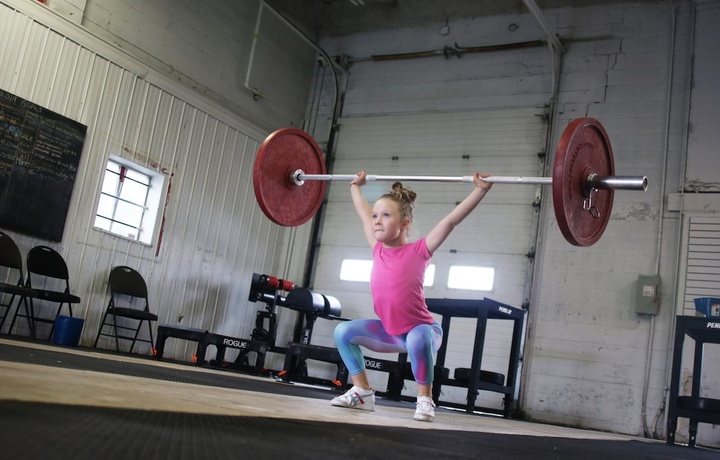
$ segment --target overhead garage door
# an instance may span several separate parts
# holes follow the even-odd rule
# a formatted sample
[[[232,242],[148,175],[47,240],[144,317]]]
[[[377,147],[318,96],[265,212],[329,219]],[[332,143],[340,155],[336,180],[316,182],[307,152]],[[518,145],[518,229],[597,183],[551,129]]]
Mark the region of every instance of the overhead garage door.
[[[543,174],[546,127],[544,109],[532,108],[469,112],[438,113],[342,118],[333,174],[353,174],[360,170],[379,175],[418,175],[465,176],[477,171],[506,176],[538,176]],[[433,284],[426,287],[426,298],[476,299],[486,297],[518,307],[524,304],[532,261],[527,255],[533,251],[537,214],[538,186],[496,184],[477,209],[459,226],[434,255],[435,275]],[[340,281],[340,268],[344,259],[371,260],[371,253],[351,201],[348,182],[335,181],[329,184],[328,199],[321,236],[314,285],[318,291],[336,296],[342,304],[343,316],[349,318],[374,317],[368,282]],[[473,184],[411,182],[406,184],[418,193],[410,240],[423,236],[445,215],[472,190]],[[491,321],[487,333],[482,369],[506,374],[511,328],[505,321]],[[451,327],[446,364],[451,373],[458,367],[470,367],[475,328],[474,320],[454,319]],[[493,289],[486,291],[447,287],[448,272],[453,265],[492,267],[495,271]],[[332,345],[333,321],[318,321],[313,337],[313,344]],[[388,190],[391,182],[371,182],[362,189],[371,203]],[[443,387],[443,400],[462,403],[466,399],[466,390]],[[478,406],[501,408],[501,395],[489,393],[479,395]],[[374,387],[385,389],[387,374],[369,373]],[[414,394],[413,383],[407,382],[406,394]],[[374,355],[388,359],[393,356]]]

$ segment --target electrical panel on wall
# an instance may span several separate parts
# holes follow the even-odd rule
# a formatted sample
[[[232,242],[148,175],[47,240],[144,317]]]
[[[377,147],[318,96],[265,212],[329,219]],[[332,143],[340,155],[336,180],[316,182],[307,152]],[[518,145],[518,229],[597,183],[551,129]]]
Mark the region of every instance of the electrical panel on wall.
[[[636,313],[643,314],[655,315],[659,312],[660,299],[659,294],[660,280],[659,276],[647,276],[639,275],[637,285],[636,308]]]

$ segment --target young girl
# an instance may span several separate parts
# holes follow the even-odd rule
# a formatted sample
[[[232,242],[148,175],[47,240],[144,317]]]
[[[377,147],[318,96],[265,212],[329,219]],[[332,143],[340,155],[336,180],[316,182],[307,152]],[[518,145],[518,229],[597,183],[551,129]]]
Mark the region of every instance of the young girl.
[[[476,186],[470,194],[432,229],[425,237],[413,242],[408,242],[408,232],[412,222],[416,193],[398,182],[394,183],[390,192],[380,197],[372,208],[363,195],[360,187],[366,184],[366,172],[359,172],[351,184],[351,196],[369,244],[373,249],[373,265],[370,284],[374,309],[379,319],[354,320],[341,323],[336,327],[334,334],[336,345],[351,376],[353,387],[344,394],[333,399],[331,405],[366,410],[374,410],[375,395],[367,379],[364,359],[360,346],[376,352],[408,353],[418,390],[414,420],[430,421],[434,419],[434,403],[432,399],[433,357],[442,343],[442,329],[429,311],[425,303],[423,283],[425,270],[429,266],[431,256],[445,240],[453,229],[475,208],[493,185],[483,180],[488,174],[475,173],[473,179]]]

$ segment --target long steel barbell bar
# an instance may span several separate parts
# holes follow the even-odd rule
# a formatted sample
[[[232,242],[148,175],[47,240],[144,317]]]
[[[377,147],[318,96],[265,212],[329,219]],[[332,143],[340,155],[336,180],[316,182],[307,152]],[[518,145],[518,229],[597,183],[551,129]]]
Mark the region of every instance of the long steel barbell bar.
[[[600,176],[596,174],[589,174],[586,179],[586,187],[588,191],[593,189],[598,190],[602,189],[647,190],[648,181],[646,176]],[[366,181],[403,181],[440,182],[458,182],[473,183],[473,176],[402,176],[380,175],[366,175]],[[353,181],[358,175],[322,174],[306,174],[301,170],[296,170],[291,176],[291,180],[297,185],[301,185],[306,181]],[[543,185],[550,185],[554,182],[552,177],[527,177],[505,176],[492,176],[482,180],[492,183]]]

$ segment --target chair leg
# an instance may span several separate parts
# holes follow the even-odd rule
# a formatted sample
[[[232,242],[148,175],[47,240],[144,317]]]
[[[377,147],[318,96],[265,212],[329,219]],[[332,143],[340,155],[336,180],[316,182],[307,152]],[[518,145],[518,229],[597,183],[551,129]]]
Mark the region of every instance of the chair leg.
[[[30,298],[29,301],[29,313],[27,317],[28,323],[31,331],[31,335],[34,340],[37,338],[36,334],[34,308],[34,304],[32,298]]]
[[[130,349],[129,353],[132,353],[132,351],[139,335],[139,333],[143,323],[146,320],[140,320],[139,324],[137,326]]]
[[[20,297],[19,299],[17,308],[12,318],[8,332],[9,334],[13,332],[12,331],[18,316],[21,316],[21,304],[25,305],[24,306],[25,314],[31,334],[31,336],[34,340],[35,334],[34,321],[31,321],[31,316],[32,308],[28,306],[28,301],[27,297]]]
[[[93,347],[96,348],[99,340],[99,338],[102,332],[102,330],[106,323],[106,321],[108,314],[107,309],[101,323],[99,327],[98,333],[95,340]]]
[[[6,310],[4,314],[0,320],[0,333],[8,316],[10,316],[12,311],[12,306],[14,302],[16,295],[13,294],[10,298],[9,302],[5,305],[2,306],[7,309]],[[10,331],[7,332],[10,333]]]
[[[56,312],[55,318],[61,314],[62,312],[62,308],[64,305],[64,303],[61,303],[58,308]],[[48,339],[49,340],[51,340],[54,332],[55,322],[53,321]],[[72,312],[70,304],[68,304],[68,307],[70,311],[70,317],[72,317]]]
[[[118,336],[117,319],[115,314],[114,311],[112,315],[113,319],[113,325],[114,335],[116,346],[116,351],[119,352],[119,341]]]
[[[151,350],[155,347],[155,343],[153,337],[152,330],[151,321],[147,321],[148,327],[150,339],[151,352],[153,351]]]

